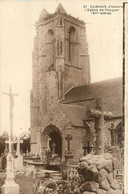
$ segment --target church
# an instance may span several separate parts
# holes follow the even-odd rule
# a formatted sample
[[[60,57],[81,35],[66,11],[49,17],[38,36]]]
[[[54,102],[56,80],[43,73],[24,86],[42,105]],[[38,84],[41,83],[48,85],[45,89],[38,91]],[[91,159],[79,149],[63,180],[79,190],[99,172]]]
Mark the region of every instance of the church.
[[[91,152],[96,153],[97,125],[98,116],[94,116],[97,109],[102,107],[102,112],[103,118],[102,126],[104,133],[103,139],[104,147],[104,152],[114,152],[113,150],[118,150],[119,148],[122,153],[123,147],[123,95],[122,78],[117,78],[91,83],[90,66],[88,47],[88,43],[86,33],[86,27],[84,22],[79,19],[72,16],[67,13],[60,3],[53,14],[48,13],[44,8],[40,14],[39,20],[36,23],[36,35],[34,39],[34,49],[32,55],[33,62],[32,67],[32,87],[30,97],[30,110],[31,124],[30,128],[31,140],[31,153],[42,155],[45,148],[48,148],[62,159],[66,158],[72,164],[78,161],[80,157]],[[98,104],[98,99],[101,104]]]

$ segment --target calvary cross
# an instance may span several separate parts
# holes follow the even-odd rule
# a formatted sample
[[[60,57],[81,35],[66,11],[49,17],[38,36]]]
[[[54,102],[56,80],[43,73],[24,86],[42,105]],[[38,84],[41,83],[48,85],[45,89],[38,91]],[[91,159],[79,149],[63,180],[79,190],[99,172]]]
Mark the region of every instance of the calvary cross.
[[[96,106],[97,105],[95,110],[90,110],[88,111],[89,117],[94,118],[95,120],[95,126],[97,135],[96,144],[96,154],[98,155],[102,155],[104,152],[104,118],[110,118],[112,117],[112,113],[110,112],[104,112],[103,109],[103,99],[99,97],[96,102]]]
[[[17,94],[12,93],[12,90],[10,85],[10,88],[9,93],[2,93],[9,96],[10,100],[10,139],[13,140],[13,113],[14,101],[14,97],[19,95]]]
[[[70,152],[70,142],[72,139],[72,137],[69,133],[65,138],[66,141],[67,139],[67,150],[69,154]]]

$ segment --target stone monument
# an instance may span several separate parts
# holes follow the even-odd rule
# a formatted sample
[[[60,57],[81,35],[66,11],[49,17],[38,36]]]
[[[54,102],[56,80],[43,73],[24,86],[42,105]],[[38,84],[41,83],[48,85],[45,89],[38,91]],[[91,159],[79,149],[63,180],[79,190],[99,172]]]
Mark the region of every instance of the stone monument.
[[[20,143],[23,143],[22,139],[21,141],[20,138],[16,138],[18,139],[14,141],[17,143],[17,147],[16,156],[17,156],[14,161],[15,171],[23,172],[22,171],[24,170],[23,163],[23,157],[20,152]]]
[[[7,176],[5,182],[4,186],[3,184],[2,187],[2,194],[19,194],[19,185],[15,182],[14,177],[15,179],[14,166],[14,156],[12,155],[13,147],[12,145],[16,142],[13,141],[13,112],[14,102],[14,98],[12,97],[17,96],[17,94],[13,94],[10,86],[10,92],[8,93],[3,93],[9,96],[10,100],[10,134],[9,141],[7,141],[5,142],[9,144],[9,153],[7,155],[7,165],[6,172]]]

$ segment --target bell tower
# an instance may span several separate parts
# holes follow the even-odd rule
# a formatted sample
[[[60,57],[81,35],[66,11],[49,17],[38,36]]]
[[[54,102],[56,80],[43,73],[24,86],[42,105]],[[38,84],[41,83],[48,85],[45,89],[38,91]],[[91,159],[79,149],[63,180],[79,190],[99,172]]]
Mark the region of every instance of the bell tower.
[[[88,50],[88,46],[86,38],[86,28],[84,22],[66,13],[65,9],[64,9],[60,3],[57,8],[53,14],[49,13],[44,9],[41,11],[39,19],[36,23],[36,36],[34,40],[33,63],[32,70],[33,68],[33,81],[31,93],[31,135],[31,142],[36,142],[37,140],[35,134],[39,127],[42,119],[48,112],[49,110],[51,100],[59,101],[64,98],[64,95],[71,87],[90,83],[90,70]]]

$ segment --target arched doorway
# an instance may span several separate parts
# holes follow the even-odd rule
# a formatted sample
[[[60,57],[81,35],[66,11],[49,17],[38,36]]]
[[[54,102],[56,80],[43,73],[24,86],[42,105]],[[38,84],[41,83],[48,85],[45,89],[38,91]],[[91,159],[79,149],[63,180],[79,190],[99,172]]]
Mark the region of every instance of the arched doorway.
[[[50,125],[47,126],[44,130],[42,136],[43,134],[42,145],[43,143],[42,147],[46,147],[50,149],[51,150],[53,154],[59,154],[57,155],[61,157],[62,155],[62,135],[60,130],[55,126],[50,124]]]

